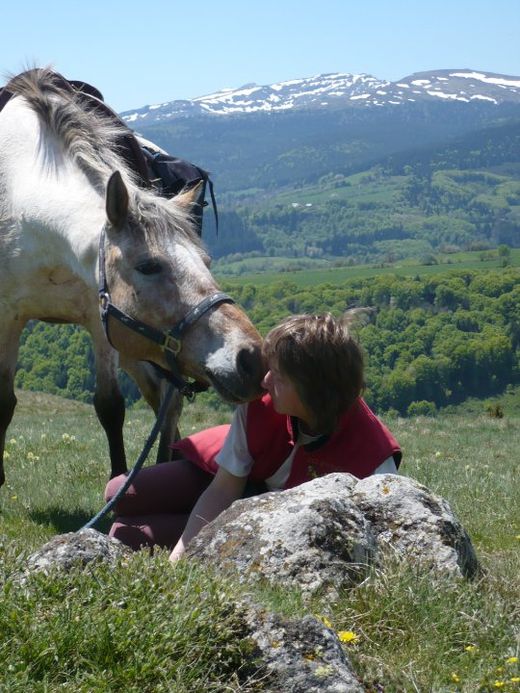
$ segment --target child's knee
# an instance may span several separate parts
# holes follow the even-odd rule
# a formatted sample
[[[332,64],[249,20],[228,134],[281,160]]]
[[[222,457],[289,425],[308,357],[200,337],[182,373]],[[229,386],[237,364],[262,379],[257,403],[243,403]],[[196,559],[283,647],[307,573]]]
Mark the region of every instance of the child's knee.
[[[104,496],[105,502],[109,502],[116,494],[126,480],[126,476],[124,473],[109,480],[106,486]]]
[[[109,537],[117,539],[135,551],[145,547],[152,547],[154,543],[153,539],[146,530],[147,529],[124,518],[118,518],[112,525],[109,532]]]

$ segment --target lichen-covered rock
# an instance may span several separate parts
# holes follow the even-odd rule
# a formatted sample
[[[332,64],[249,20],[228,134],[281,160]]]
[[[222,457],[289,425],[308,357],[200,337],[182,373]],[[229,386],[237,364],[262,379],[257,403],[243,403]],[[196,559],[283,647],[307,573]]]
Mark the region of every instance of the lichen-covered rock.
[[[364,689],[355,675],[335,633],[313,617],[309,616],[301,619],[290,619],[261,609],[253,605],[248,605],[243,612],[250,638],[255,645],[256,663],[259,674],[264,676],[262,690],[278,693],[299,693],[303,691],[307,693],[329,692],[342,693],[362,693]]]
[[[207,561],[217,568],[235,572],[242,581],[254,581],[262,578],[274,584],[299,588],[305,593],[311,593],[321,588],[333,589],[350,584],[365,575],[368,564],[382,565],[387,554],[452,575],[472,577],[478,569],[478,563],[469,537],[446,502],[412,479],[396,475],[375,475],[360,481],[351,475],[336,473],[302,484],[296,488],[237,501],[214,521],[205,527],[188,546],[188,555]]]
[[[356,478],[346,473],[323,477],[284,492],[273,492],[235,502],[214,521],[205,527],[189,545],[188,555],[207,560],[218,567],[237,571],[241,580],[253,581],[261,578],[288,586],[295,586],[306,592],[314,592],[323,586],[340,587],[357,580],[365,575],[368,565],[373,561],[376,544],[369,524],[352,500],[352,492],[356,485]]]
[[[352,498],[370,524],[375,537],[379,554],[389,551],[395,556],[455,576],[473,577],[478,569],[478,562],[469,536],[454,514],[446,500],[433,494],[424,486],[410,478],[394,475],[374,475],[356,483]]]
[[[67,572],[76,567],[82,567],[94,561],[99,561],[114,564],[124,556],[130,554],[131,550],[119,541],[111,538],[93,529],[84,529],[77,532],[72,532],[55,536],[38,550],[28,557],[23,576],[36,572],[49,572],[56,570]]]
[[[247,599],[235,605],[242,621],[244,630],[243,636],[251,647],[248,671],[256,681],[262,680],[262,690],[274,693],[297,693],[304,691],[311,693],[362,693],[364,689],[355,675],[335,633],[318,620],[310,616],[300,619],[292,619],[267,611]],[[57,570],[67,572],[74,568],[84,567],[94,562],[105,562],[115,564],[132,551],[118,541],[91,529],[56,536],[29,557],[24,573],[19,576],[21,584],[25,584],[28,576],[34,572],[52,573]]]

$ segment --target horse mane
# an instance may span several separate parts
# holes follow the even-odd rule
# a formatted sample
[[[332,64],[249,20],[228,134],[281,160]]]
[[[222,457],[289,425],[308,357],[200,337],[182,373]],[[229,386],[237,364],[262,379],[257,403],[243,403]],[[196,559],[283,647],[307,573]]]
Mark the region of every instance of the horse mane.
[[[117,152],[117,138],[125,133],[123,127],[96,112],[82,101],[80,96],[71,88],[69,92],[63,87],[64,80],[49,68],[37,68],[25,72],[13,78],[7,86],[8,90],[24,98],[48,130],[62,143],[65,150],[78,165],[94,182],[104,185],[108,176],[115,170],[119,170],[130,184],[135,184],[135,178]]]
[[[159,234],[171,232],[172,227],[198,246],[203,247],[188,214],[184,209],[170,204],[166,207],[156,193],[140,188],[137,183],[137,176],[130,168],[119,153],[119,140],[129,132],[126,128],[88,104],[73,88],[67,89],[65,80],[50,68],[34,68],[14,77],[8,82],[7,89],[13,93],[23,97],[45,126],[62,144],[66,152],[85,174],[93,186],[103,194],[109,177],[116,169],[122,174],[133,202],[132,211],[139,225],[143,226],[150,232]]]

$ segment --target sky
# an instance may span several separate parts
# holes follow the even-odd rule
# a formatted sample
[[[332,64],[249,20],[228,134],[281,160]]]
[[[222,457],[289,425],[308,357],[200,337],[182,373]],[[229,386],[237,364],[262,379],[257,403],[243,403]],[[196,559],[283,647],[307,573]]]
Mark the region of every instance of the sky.
[[[265,0],[169,1],[103,0],[7,0],[0,11],[0,84],[27,67],[50,65],[69,79],[80,79],[99,88],[108,104],[119,112],[151,104],[206,95],[224,88],[237,88],[247,83],[267,84],[329,72],[366,73],[392,82],[412,73],[433,69],[464,68],[520,76],[520,2],[516,0],[425,0],[413,2],[409,0]]]

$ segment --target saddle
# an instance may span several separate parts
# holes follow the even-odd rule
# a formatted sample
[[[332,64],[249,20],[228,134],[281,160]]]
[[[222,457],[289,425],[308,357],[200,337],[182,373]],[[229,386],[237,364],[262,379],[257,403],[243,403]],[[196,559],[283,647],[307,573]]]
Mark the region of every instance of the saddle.
[[[140,142],[138,138],[120,117],[106,103],[100,91],[88,83],[76,80],[68,80],[56,71],[53,76],[55,85],[74,94],[88,108],[95,111],[117,123],[123,130],[117,141],[118,149],[129,168],[137,175],[139,184],[144,188],[153,189],[162,196],[170,198],[201,183],[192,214],[199,237],[202,233],[203,208],[208,204],[205,200],[207,187],[210,194],[218,233],[218,215],[213,184],[208,172],[192,163],[170,155],[149,142]],[[9,89],[10,83],[0,89],[0,112],[14,94]]]

